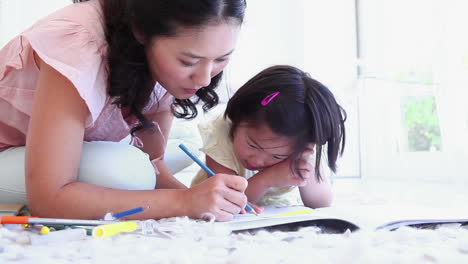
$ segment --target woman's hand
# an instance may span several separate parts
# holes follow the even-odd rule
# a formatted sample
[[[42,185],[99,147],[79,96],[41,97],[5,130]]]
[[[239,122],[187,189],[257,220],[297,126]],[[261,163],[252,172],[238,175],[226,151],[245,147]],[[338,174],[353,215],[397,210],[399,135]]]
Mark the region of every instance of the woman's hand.
[[[248,203],[254,210],[256,214],[259,214],[263,212],[264,211],[264,207],[259,206],[251,202],[248,202]],[[243,214],[250,213],[245,210],[245,208],[239,213]]]
[[[246,179],[242,177],[233,177],[232,175],[224,174],[217,174],[198,184],[187,190],[185,200],[185,211],[187,216],[195,218],[201,218],[207,215],[214,215],[217,221],[228,221],[232,219],[234,214],[240,213],[247,203],[247,198],[244,192],[247,187],[248,183]]]

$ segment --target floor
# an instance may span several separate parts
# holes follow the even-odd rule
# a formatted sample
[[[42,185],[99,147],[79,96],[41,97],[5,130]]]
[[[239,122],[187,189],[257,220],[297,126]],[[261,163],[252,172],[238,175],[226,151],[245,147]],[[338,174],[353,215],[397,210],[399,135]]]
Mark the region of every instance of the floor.
[[[428,229],[421,229],[405,227],[394,231],[358,231],[335,234],[316,227],[305,227],[296,232],[264,231],[233,233],[226,229],[216,227],[210,223],[182,218],[173,218],[150,222],[159,230],[171,234],[170,238],[154,233],[138,233],[119,235],[102,239],[90,237],[68,241],[50,241],[46,243],[30,243],[38,235],[0,226],[0,263],[134,263],[137,259],[139,264],[144,263],[256,263],[428,263],[468,263],[468,228],[459,224],[450,224],[435,226]],[[444,183],[434,183],[355,180],[336,180],[333,184],[335,196],[334,206],[341,207],[361,205],[372,205],[393,206],[397,204],[409,204],[429,206],[436,208],[455,208],[468,213],[468,194],[463,185]],[[192,167],[178,175],[180,180],[186,183],[189,179],[189,171],[198,168]]]

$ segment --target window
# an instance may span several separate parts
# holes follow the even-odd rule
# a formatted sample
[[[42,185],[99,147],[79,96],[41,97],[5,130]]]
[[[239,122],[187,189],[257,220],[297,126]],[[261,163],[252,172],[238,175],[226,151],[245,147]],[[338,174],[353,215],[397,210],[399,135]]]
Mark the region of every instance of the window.
[[[468,9],[468,2],[455,0],[444,1],[428,0],[361,0],[357,2],[358,32],[358,76],[360,120],[363,161],[363,173],[365,177],[413,178],[417,179],[452,180],[468,176],[468,153],[467,149],[468,123],[468,107],[463,106],[468,94],[468,39],[465,33],[468,20],[463,11]]]

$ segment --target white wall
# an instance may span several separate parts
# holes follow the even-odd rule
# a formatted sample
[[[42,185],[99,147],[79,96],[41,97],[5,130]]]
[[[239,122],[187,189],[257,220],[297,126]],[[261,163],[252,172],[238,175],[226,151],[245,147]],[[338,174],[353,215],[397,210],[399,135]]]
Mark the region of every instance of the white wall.
[[[356,85],[357,73],[357,44],[355,10],[355,1],[343,0],[324,1],[320,0],[306,0],[304,8],[304,46],[303,55],[305,59],[304,68],[314,77],[329,87],[347,113],[347,119],[345,123],[346,131],[346,144],[343,158],[338,161],[339,172],[337,176],[350,177],[359,177],[361,173],[361,167],[359,133],[359,116]]]
[[[231,62],[227,71],[230,85],[233,90],[237,89],[251,77],[265,68],[277,64],[288,64],[303,68],[304,64],[304,16],[303,12],[304,4],[304,0],[249,0],[247,4],[245,21],[241,32],[239,42]]]
[[[37,20],[50,13],[62,7],[72,3],[72,0],[0,0],[0,47],[3,47],[5,44],[22,31],[31,25]]]

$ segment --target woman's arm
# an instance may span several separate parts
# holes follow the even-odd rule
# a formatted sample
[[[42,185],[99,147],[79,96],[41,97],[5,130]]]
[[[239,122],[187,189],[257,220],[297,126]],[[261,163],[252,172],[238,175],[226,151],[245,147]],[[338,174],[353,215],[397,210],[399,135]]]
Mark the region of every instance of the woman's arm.
[[[153,132],[147,131],[138,132],[137,135],[143,142],[143,146],[142,150],[150,155],[151,160],[158,159],[154,162],[159,171],[156,187],[159,189],[186,189],[187,187],[173,176],[164,161],[164,155],[169,135],[174,117],[170,110],[165,110],[167,111],[158,112],[148,117],[151,120],[158,124],[159,128],[157,126]]]
[[[89,112],[84,102],[71,82],[62,75],[39,59],[40,73],[28,132],[26,150],[26,185],[28,204],[32,213],[37,216],[96,219],[102,217],[107,211],[117,212],[140,206],[147,209],[135,217],[142,218],[159,218],[185,215],[198,218],[204,213],[209,212],[214,214],[219,221],[228,220],[246,206],[246,198],[243,192],[247,184],[244,179],[225,175],[217,175],[195,188],[187,190],[159,190],[133,191],[112,189],[76,181],[85,127],[85,122]]]

